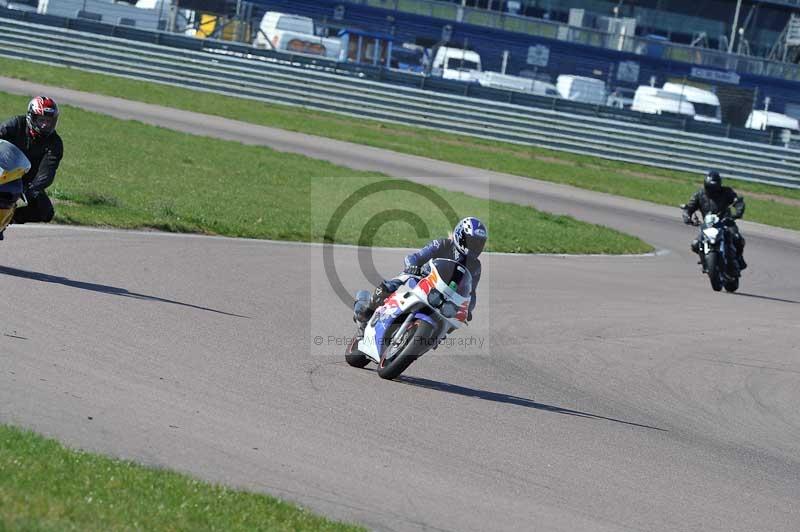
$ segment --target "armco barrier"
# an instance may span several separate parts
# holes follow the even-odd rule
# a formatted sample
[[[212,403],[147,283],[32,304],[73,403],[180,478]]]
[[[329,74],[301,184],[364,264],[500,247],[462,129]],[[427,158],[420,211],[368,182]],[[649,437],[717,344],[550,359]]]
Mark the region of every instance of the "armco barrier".
[[[517,94],[371,68],[356,67],[314,58],[260,51],[242,45],[199,40],[167,34],[159,42],[169,41],[169,46],[52,26],[46,28],[27,22],[0,18],[0,55],[62,65],[252,99],[308,107],[354,116],[436,129],[483,138],[537,146],[672,169],[700,172],[711,166],[740,179],[800,188],[800,155],[793,151],[763,142],[767,137],[757,132],[746,132],[761,143],[643,124],[638,113],[620,114],[604,107],[593,107],[529,95]],[[498,101],[497,94],[506,95],[506,101]],[[142,38],[142,30],[134,30]]]

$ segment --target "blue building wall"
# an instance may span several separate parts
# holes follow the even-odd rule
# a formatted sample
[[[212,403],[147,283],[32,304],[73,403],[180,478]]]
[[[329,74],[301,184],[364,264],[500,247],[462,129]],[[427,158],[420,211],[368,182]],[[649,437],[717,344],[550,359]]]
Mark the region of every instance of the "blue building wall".
[[[490,28],[465,24],[334,0],[254,0],[262,11],[271,10],[310,16],[319,23],[326,21],[335,25],[357,27],[394,34],[404,41],[413,42],[418,36],[438,42],[447,23],[452,25],[452,42],[467,44],[481,53],[485,70],[501,70],[503,50],[510,51],[507,73],[516,74],[524,69],[534,70],[527,62],[529,46],[543,45],[549,48],[549,61],[546,67],[536,67],[536,71],[549,73],[554,77],[559,74],[574,74],[596,77],[608,82],[610,87],[634,87],[649,83],[651,76],[655,76],[659,85],[669,78],[692,78],[692,64],[537,37]],[[769,96],[771,100],[770,109],[781,112],[787,102],[800,103],[800,82],[740,73],[738,87],[756,90],[758,108],[763,105],[764,97]],[[636,82],[617,80],[617,69],[620,62],[633,62],[639,65],[639,76]],[[336,6],[345,6],[342,20],[334,20]],[[719,85],[706,79],[698,79],[706,84]]]

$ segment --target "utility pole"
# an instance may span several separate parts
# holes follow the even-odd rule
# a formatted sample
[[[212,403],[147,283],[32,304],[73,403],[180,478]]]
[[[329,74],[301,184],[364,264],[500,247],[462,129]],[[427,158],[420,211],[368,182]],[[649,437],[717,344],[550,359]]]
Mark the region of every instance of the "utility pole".
[[[733,25],[732,24],[731,34],[728,45],[728,53],[732,53],[734,42],[736,35],[739,17],[741,9],[742,0],[737,0],[737,4],[734,16]]]

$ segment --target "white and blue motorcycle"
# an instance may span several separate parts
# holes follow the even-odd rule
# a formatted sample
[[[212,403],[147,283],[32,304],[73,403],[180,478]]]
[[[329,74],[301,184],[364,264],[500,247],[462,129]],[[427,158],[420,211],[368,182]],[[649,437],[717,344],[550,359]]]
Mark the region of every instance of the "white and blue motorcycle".
[[[467,319],[472,290],[472,277],[467,268],[455,261],[447,259],[433,259],[426,264],[427,275],[419,277],[405,274],[399,278],[404,282],[373,314],[366,325],[363,337],[352,339],[344,356],[350,366],[362,368],[372,362],[378,364],[377,373],[382,379],[395,379],[416,360],[428,351],[435,348],[454,330],[467,326]],[[361,291],[356,296],[356,304],[369,298],[369,292]]]

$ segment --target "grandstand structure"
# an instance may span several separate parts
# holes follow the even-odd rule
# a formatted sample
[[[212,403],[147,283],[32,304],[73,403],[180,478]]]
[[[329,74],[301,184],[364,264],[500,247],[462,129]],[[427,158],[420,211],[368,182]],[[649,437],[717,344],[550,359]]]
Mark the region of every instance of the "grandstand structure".
[[[510,12],[529,17],[564,22],[568,22],[570,9],[582,9],[594,19],[605,17],[634,18],[637,22],[637,35],[659,34],[673,42],[687,44],[702,42],[707,46],[715,49],[740,51],[762,57],[768,56],[784,29],[791,15],[800,12],[800,0],[743,0],[738,6],[737,17],[737,0],[521,0],[510,8],[507,0],[450,0],[451,3],[501,12]],[[731,42],[732,33],[736,38]]]
[[[428,46],[445,41],[474,49],[482,55],[484,69],[553,79],[563,73],[599,78],[606,81],[608,88],[631,91],[640,85],[682,80],[717,92],[722,102],[723,122],[742,126],[752,108],[762,109],[767,101],[770,110],[800,116],[800,65],[743,55],[670,41],[669,36],[641,33],[658,29],[637,22],[636,35],[621,35],[569,24],[569,8],[581,5],[585,15],[592,8],[596,10],[616,7],[619,18],[636,13],[638,8],[626,3],[601,0],[528,0],[521,2],[525,13],[544,17],[543,6],[549,6],[550,20],[516,15],[485,8],[507,6],[508,0],[470,0],[256,0],[256,13],[271,10],[310,16],[333,32],[346,27],[377,31],[395,36],[400,41]],[[667,8],[674,9],[672,23],[681,28],[690,27],[677,8],[685,4],[717,6],[697,17],[701,26],[716,16],[715,33],[708,35],[704,44],[714,45],[718,37],[731,28],[722,22],[725,4],[730,18],[737,1],[705,0],[683,1],[651,0],[635,2],[639,9],[648,2],[665,13]],[[797,3],[800,11],[800,0],[771,1],[741,1],[740,24],[767,20],[768,8],[786,14],[783,25],[791,14],[790,4]],[[760,16],[750,9],[757,4]],[[777,40],[783,26],[774,33]],[[568,19],[562,22],[565,8]]]

